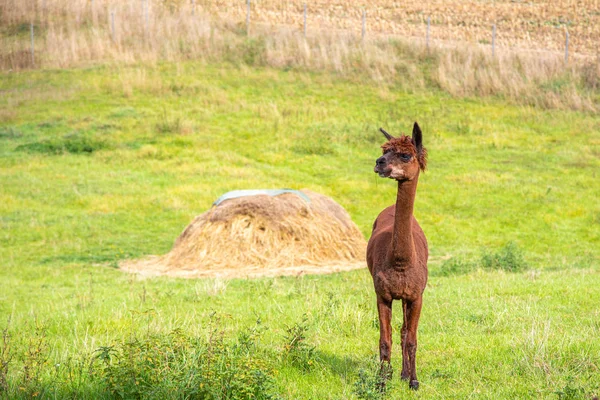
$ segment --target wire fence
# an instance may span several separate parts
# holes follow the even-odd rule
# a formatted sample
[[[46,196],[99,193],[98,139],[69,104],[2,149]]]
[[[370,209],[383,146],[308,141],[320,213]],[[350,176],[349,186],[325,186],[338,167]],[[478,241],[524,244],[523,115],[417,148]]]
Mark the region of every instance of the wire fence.
[[[515,4],[508,8],[499,6],[494,2],[483,3],[470,1],[473,9],[441,7],[439,1],[425,7],[415,0],[406,0],[401,5],[383,0],[356,6],[349,2],[317,0],[312,2],[263,0],[133,0],[118,2],[107,0],[75,0],[70,4],[65,0],[32,0],[32,5],[23,10],[30,22],[29,58],[31,66],[36,66],[36,36],[58,18],[69,18],[77,24],[109,31],[112,43],[118,43],[119,25],[138,23],[145,36],[151,34],[151,26],[167,12],[179,19],[201,16],[237,25],[245,24],[245,32],[252,36],[254,27],[260,26],[262,32],[271,28],[274,34],[281,26],[296,30],[305,37],[320,34],[323,30],[344,32],[359,37],[363,41],[368,37],[398,37],[410,38],[424,42],[428,50],[432,42],[450,45],[468,43],[479,46],[489,46],[494,57],[500,49],[504,51],[521,51],[564,52],[564,60],[566,64],[574,56],[600,58],[598,48],[600,41],[600,11],[595,11],[593,4],[597,7],[597,0],[583,0],[576,4],[588,2],[591,8],[582,7],[573,9],[559,0],[563,7],[539,3]],[[18,12],[7,8],[13,3],[17,9],[18,0],[2,0],[6,3],[0,7],[1,23],[18,21]],[[26,50],[16,49],[22,55]],[[529,9],[527,13],[522,12],[524,7]],[[8,21],[13,13],[14,21]],[[533,14],[537,17],[528,20]]]
[[[244,17],[248,28],[252,23],[294,26],[301,28],[304,33],[326,29],[346,30],[358,34],[387,35],[453,42],[466,42],[489,45],[493,43],[497,48],[519,50],[562,51],[567,48],[566,40],[570,41],[571,53],[597,57],[600,43],[600,11],[597,0],[557,0],[552,2],[480,1],[429,1],[405,0],[401,3],[383,0],[354,4],[350,2],[317,0],[309,2],[304,1],[242,0],[202,0],[198,3],[205,13],[224,19],[235,20]]]

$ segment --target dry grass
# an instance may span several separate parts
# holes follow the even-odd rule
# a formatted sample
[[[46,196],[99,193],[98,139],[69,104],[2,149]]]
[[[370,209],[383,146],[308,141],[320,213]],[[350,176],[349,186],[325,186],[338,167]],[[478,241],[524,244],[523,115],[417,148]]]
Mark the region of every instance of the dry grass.
[[[551,41],[547,35],[560,31],[545,22],[560,18],[571,31],[571,50],[589,55],[597,40],[597,15],[590,11],[590,0],[569,7],[566,2],[549,5],[468,2],[459,7],[440,2],[432,2],[425,6],[411,0],[399,6],[386,0],[373,1],[365,4],[370,13],[367,38],[363,43],[360,38],[360,7],[340,2],[311,3],[308,38],[302,36],[302,2],[253,2],[251,36],[246,36],[244,3],[228,0],[191,2],[180,0],[127,0],[120,2],[105,0],[0,0],[0,69],[15,70],[33,67],[30,51],[29,23],[34,22],[36,31],[35,52],[35,67],[68,67],[116,61],[122,63],[194,60],[252,65],[332,71],[346,77],[398,84],[413,91],[431,85],[457,96],[477,96],[500,95],[520,103],[595,111],[599,102],[600,64],[595,57],[574,54],[566,66],[562,53],[549,51],[520,51],[511,47],[529,47],[559,49],[564,37]],[[493,18],[498,25],[498,53],[494,58],[486,41],[478,32],[482,29],[488,30]],[[422,38],[405,38],[411,35],[423,36],[423,22],[426,15],[431,15],[434,22],[429,50]],[[516,32],[526,24],[528,43],[520,42],[517,34],[509,34],[505,24]],[[477,21],[477,29],[465,21]],[[466,34],[454,34],[458,28]],[[515,18],[520,11],[525,16]],[[578,29],[588,33],[578,35]]]
[[[404,37],[424,37],[427,18],[431,18],[431,37],[439,40],[459,42],[491,43],[491,25],[497,25],[497,45],[506,48],[531,49],[550,51],[564,51],[565,31],[570,33],[570,49],[573,53],[597,56],[599,51],[600,23],[599,0],[520,1],[508,0],[481,1],[477,0],[436,0],[425,2],[417,0],[407,0],[400,2],[389,0],[368,0],[356,3],[345,0],[290,1],[263,0],[251,2],[252,22],[277,26],[291,26],[297,29],[302,27],[305,2],[307,6],[307,22],[309,31],[326,28],[330,30],[343,30],[360,33],[363,10],[367,12],[367,28],[369,32],[397,35]],[[130,1],[97,0],[1,0],[0,5],[0,18],[4,24],[17,25],[34,21],[47,26],[63,22],[78,28],[85,24],[110,25],[110,11],[115,11],[119,33],[127,33],[131,29],[119,27],[119,21],[142,30],[164,19],[165,11],[171,14],[180,14],[178,20],[182,22],[193,15],[205,15],[236,23],[246,21],[246,2],[242,0],[137,0]]]
[[[146,275],[164,274],[183,277],[214,276],[219,277],[281,275],[308,273],[326,273],[364,267],[363,257],[366,246],[364,238],[345,210],[330,198],[304,189],[311,202],[306,201],[295,194],[284,194],[277,196],[260,195],[227,200],[196,218],[177,239],[171,251],[164,256],[123,263],[122,269]]]
[[[570,31],[570,47],[572,52],[596,56],[600,37],[600,16],[598,0],[521,1],[509,0],[434,0],[430,1],[414,0],[368,0],[357,2],[346,0],[295,0],[282,2],[275,0],[262,0],[252,3],[252,17],[255,22],[301,27],[303,23],[304,3],[307,3],[307,19],[308,29],[322,28],[350,30],[356,33],[360,33],[363,10],[367,12],[367,27],[369,32],[398,35],[404,37],[425,37],[427,17],[431,19],[430,37],[446,41],[480,43],[491,43],[492,25],[497,25],[497,43],[500,47],[557,51],[564,51],[565,30]],[[236,20],[244,20],[246,13],[246,2],[238,0],[200,1],[205,12]]]

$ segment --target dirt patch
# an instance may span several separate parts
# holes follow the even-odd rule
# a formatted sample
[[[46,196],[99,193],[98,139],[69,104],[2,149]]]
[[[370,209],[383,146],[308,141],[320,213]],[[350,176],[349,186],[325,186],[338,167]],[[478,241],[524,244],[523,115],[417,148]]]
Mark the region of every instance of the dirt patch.
[[[272,267],[267,268],[254,266],[244,266],[237,268],[205,269],[172,269],[160,262],[160,256],[152,256],[145,259],[132,262],[125,262],[120,265],[122,270],[140,275],[142,277],[148,277],[165,276],[181,278],[222,278],[226,279],[237,278],[251,278],[285,276],[299,276],[309,274],[327,274],[348,271],[362,268],[366,268],[366,261],[345,264],[329,265],[300,265],[294,266]]]

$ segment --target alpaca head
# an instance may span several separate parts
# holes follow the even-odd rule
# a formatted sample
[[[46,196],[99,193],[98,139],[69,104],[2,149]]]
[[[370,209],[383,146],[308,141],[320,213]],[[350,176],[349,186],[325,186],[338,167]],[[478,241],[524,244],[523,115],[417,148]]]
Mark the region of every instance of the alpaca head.
[[[382,147],[383,151],[383,155],[376,160],[376,164],[374,170],[379,176],[397,180],[402,182],[415,179],[418,175],[420,170],[425,170],[426,164],[427,151],[422,144],[422,134],[420,128],[416,122],[413,127],[412,137],[407,136],[393,137],[384,130],[380,129],[388,140]]]

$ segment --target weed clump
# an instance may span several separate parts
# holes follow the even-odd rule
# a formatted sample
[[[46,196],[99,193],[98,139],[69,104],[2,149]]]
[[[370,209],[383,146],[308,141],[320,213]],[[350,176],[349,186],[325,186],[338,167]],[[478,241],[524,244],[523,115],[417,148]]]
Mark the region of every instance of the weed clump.
[[[381,400],[385,398],[385,395],[389,386],[392,382],[391,378],[392,374],[391,366],[387,363],[382,364],[378,362],[373,362],[366,368],[361,368],[358,373],[358,377],[353,386],[353,392],[360,400]]]
[[[8,376],[9,366],[12,360],[11,348],[10,344],[11,336],[8,331],[9,326],[7,325],[2,331],[2,341],[0,344],[0,395],[7,392],[9,388],[8,383]],[[9,322],[10,325],[10,319]]]
[[[49,346],[47,340],[46,326],[35,321],[34,333],[20,342],[20,352],[15,351],[14,337],[10,332],[10,317],[7,326],[1,331],[0,348],[0,398],[12,398],[16,397],[31,398],[37,397],[44,393],[45,389],[43,376],[47,373]]]
[[[55,139],[46,139],[41,141],[24,144],[17,147],[16,150],[51,155],[58,155],[66,153],[77,154],[90,154],[96,151],[104,149],[109,147],[107,143],[81,134],[76,133]]]
[[[302,320],[287,328],[286,330],[284,350],[284,356],[286,360],[296,367],[307,371],[311,369],[315,363],[315,347],[306,342],[306,335],[309,329],[308,324],[308,318],[305,313]]]
[[[67,357],[59,362],[50,362],[50,350],[44,326],[36,325],[35,334],[25,339],[19,349],[13,346],[8,327],[0,331],[0,398],[88,398],[91,393],[93,398],[141,399],[169,399],[176,398],[222,400],[226,399],[245,400],[272,400],[279,399],[274,381],[274,371],[267,360],[266,353],[258,348],[257,342],[264,329],[258,320],[255,326],[242,331],[237,338],[226,338],[220,319],[212,315],[207,334],[199,337],[189,335],[179,329],[166,333],[146,333],[119,340],[113,344],[100,347],[92,354],[82,354],[80,358]]]
[[[292,151],[297,154],[304,155],[315,155],[322,156],[337,155],[337,150],[333,146],[330,140],[325,138],[312,138],[307,140],[303,140],[292,146]]]
[[[97,350],[96,358],[100,363],[100,376],[107,390],[114,396],[120,398],[169,398],[177,392],[182,398],[199,399],[278,399],[275,389],[272,368],[256,353],[255,342],[261,331],[255,328],[244,332],[235,341],[230,342],[225,339],[223,331],[218,328],[216,323],[210,330],[208,340],[187,336],[178,329],[167,335],[157,335],[109,346],[102,347]]]
[[[161,119],[155,124],[155,129],[157,133],[165,135],[168,134],[177,134],[181,133],[182,129],[182,122],[180,117],[175,117],[171,118],[165,113]]]
[[[36,322],[35,331],[34,335],[30,338],[27,346],[23,363],[22,378],[20,388],[30,396],[35,397],[43,390],[42,385],[42,375],[48,360],[48,353],[49,347],[47,341],[46,327]]]
[[[590,399],[599,399],[594,396],[586,396],[586,392],[585,388],[575,383],[573,377],[569,377],[564,387],[554,392],[557,396],[559,400],[567,400]]]
[[[446,276],[463,275],[471,273],[477,270],[478,266],[485,270],[501,270],[509,272],[521,272],[527,270],[529,267],[526,261],[522,250],[513,242],[508,242],[507,244],[495,252],[491,252],[488,250],[484,250],[480,258],[479,262],[473,262],[461,257],[453,257],[443,262],[441,266],[437,271],[433,271],[432,275],[437,276]]]
[[[471,262],[459,257],[452,257],[442,263],[441,267],[435,275],[442,276],[464,275],[475,271],[477,267],[475,263]]]
[[[239,49],[243,62],[247,65],[252,66],[261,66],[266,64],[267,55],[266,52],[266,43],[265,38],[249,38],[244,41],[240,44]]]
[[[8,126],[10,127],[0,127],[0,139],[13,139],[18,138],[23,136],[23,134],[18,130],[14,127]]]
[[[520,272],[525,270],[529,267],[524,258],[523,251],[513,242],[509,242],[502,248],[496,252],[492,253],[485,251],[484,252],[481,258],[481,264],[484,269],[493,270],[502,270],[510,272]]]

